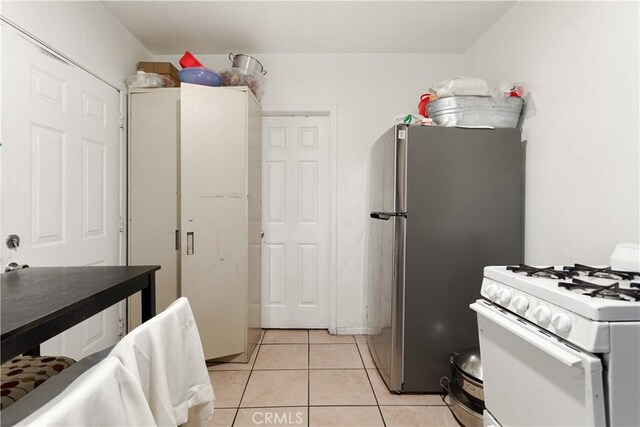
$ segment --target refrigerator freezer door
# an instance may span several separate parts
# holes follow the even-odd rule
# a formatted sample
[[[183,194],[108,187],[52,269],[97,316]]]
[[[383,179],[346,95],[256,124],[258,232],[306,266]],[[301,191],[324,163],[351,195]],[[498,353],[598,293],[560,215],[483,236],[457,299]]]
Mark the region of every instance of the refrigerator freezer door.
[[[395,126],[385,133],[374,145],[371,151],[370,212],[390,212],[402,213],[406,212],[406,175],[405,171],[406,159],[406,138],[407,132],[405,126]]]
[[[403,336],[404,274],[404,237],[406,220],[399,216],[372,216],[370,220],[370,241],[369,288],[366,314],[369,333],[369,349],[376,365],[388,388],[393,391],[401,391],[403,382],[403,347],[402,340]]]
[[[518,129],[475,130],[437,127],[413,127],[409,128],[407,166],[407,218],[406,239],[404,367],[406,373],[404,388],[405,392],[441,392],[440,377],[450,374],[449,353],[465,351],[478,345],[476,318],[467,305],[478,297],[485,265],[515,265],[523,261],[523,146]]]

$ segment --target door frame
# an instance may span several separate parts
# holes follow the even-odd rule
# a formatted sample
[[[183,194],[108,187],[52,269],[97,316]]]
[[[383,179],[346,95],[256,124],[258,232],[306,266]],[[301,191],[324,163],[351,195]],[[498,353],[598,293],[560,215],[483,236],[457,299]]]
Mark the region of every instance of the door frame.
[[[315,116],[328,117],[330,122],[329,139],[329,180],[330,222],[329,267],[329,332],[337,335],[337,220],[337,105],[321,105],[262,105],[262,117],[295,116]]]

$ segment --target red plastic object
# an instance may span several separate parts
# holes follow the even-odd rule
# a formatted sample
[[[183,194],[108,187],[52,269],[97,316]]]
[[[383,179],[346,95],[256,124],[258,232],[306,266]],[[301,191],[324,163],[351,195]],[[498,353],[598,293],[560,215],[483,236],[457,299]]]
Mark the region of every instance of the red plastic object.
[[[180,65],[184,68],[196,67],[200,67],[204,66],[197,60],[195,56],[188,51],[185,51],[184,55],[183,56],[179,61]]]
[[[423,94],[420,99],[420,101],[418,105],[418,110],[419,114],[423,116],[428,118],[428,115],[427,106],[430,101],[431,95],[430,93],[426,93],[428,94]]]
[[[526,93],[526,89],[522,86],[515,85],[511,90],[508,95],[510,97],[517,97],[522,98],[524,97]]]

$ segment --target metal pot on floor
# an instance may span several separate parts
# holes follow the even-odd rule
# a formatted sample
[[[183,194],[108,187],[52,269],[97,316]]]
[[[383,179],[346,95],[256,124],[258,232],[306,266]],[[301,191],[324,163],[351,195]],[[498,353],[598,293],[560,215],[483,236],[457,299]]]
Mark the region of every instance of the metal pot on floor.
[[[448,400],[447,404],[454,415],[461,424],[465,427],[481,427],[483,424],[484,396],[481,358],[479,349],[475,348],[467,351],[461,354],[455,353],[450,354],[449,359],[452,366],[452,379],[445,377],[441,378],[440,382],[443,387],[448,393]]]
[[[449,359],[452,366],[452,373],[455,379],[457,379],[465,393],[480,404],[484,406],[483,376],[480,352],[479,348],[474,348],[461,354],[453,353],[449,354]]]

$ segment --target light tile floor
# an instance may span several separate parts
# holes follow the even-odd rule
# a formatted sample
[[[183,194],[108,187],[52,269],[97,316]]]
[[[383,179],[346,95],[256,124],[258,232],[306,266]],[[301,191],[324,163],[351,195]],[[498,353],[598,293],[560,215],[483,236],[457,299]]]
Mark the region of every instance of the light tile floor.
[[[361,336],[332,336],[325,330],[266,330],[249,363],[226,363],[209,366],[210,375],[216,396],[214,417],[208,425],[212,427],[251,426],[273,427],[278,426],[334,426],[338,427],[359,426],[459,426],[439,395],[397,395],[389,392],[374,365],[365,342],[365,338]]]

